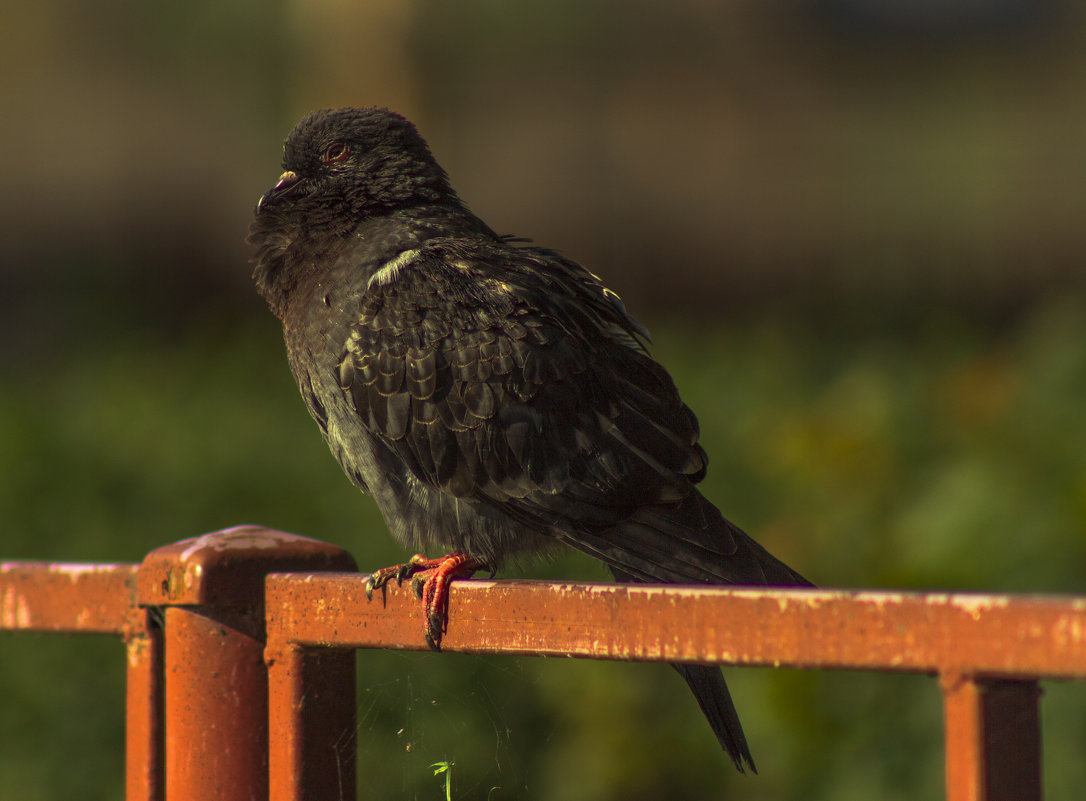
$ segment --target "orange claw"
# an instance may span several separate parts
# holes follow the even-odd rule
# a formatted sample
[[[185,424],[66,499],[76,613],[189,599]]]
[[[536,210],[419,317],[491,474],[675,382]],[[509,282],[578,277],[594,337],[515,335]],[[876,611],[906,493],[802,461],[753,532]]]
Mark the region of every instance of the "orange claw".
[[[368,577],[365,585],[367,598],[372,598],[373,589],[383,587],[394,577],[400,585],[406,577],[412,577],[412,588],[419,599],[423,601],[426,619],[424,635],[428,644],[434,650],[440,650],[440,642],[447,625],[448,595],[450,582],[457,578],[470,578],[475,571],[486,566],[481,560],[461,552],[453,552],[445,556],[433,559],[416,554],[407,563],[378,570]]]

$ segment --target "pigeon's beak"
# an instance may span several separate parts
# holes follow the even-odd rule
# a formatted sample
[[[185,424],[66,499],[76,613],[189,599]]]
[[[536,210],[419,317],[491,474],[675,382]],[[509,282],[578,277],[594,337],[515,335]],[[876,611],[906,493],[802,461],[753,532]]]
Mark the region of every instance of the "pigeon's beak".
[[[300,176],[296,173],[288,170],[282,173],[272,191],[284,191],[292,187],[300,180]]]
[[[284,194],[290,191],[301,179],[299,175],[293,171],[287,171],[282,173],[274,187],[258,199],[257,210],[259,212],[266,201],[272,196]]]

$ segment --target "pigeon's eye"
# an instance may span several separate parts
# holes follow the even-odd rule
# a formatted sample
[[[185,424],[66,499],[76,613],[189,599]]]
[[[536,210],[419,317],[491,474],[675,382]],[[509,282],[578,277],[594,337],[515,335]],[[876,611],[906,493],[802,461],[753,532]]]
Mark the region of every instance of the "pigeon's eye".
[[[348,158],[350,154],[350,147],[345,142],[336,142],[326,148],[321,155],[321,161],[325,164],[332,164],[342,162]]]

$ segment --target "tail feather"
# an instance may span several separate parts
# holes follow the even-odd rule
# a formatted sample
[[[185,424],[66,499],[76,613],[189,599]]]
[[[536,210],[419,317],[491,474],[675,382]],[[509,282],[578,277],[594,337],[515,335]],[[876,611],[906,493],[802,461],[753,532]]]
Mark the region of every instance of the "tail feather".
[[[724,518],[715,506],[695,490],[677,504],[657,504],[641,507],[617,525],[601,527],[589,526],[580,527],[563,538],[566,543],[601,560],[633,581],[653,583],[696,583],[766,586],[813,586],[809,581],[776,558],[739,528]]]
[[[814,586],[719,514],[718,510],[696,491],[677,506],[644,506],[623,524],[604,532],[581,532],[575,545],[608,563],[616,579],[621,582],[698,583],[767,586]],[[747,768],[757,773],[737,712],[720,668],[703,665],[671,664],[688,685],[723,749],[742,773]]]
[[[741,773],[745,772],[744,765],[756,774],[757,770],[748,746],[738,714],[723,676],[719,668],[699,665],[672,664],[673,668],[683,677],[696,699],[699,706],[714,732],[721,746]]]

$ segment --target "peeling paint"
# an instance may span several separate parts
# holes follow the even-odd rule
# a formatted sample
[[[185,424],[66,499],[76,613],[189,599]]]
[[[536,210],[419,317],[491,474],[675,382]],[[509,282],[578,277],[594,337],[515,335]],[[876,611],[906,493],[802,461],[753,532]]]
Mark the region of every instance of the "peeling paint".
[[[595,584],[577,587],[567,584],[553,585],[554,593],[560,595],[565,595],[572,591],[582,591],[587,590],[590,595],[610,594],[622,591],[628,592],[631,588],[620,585]],[[636,587],[635,589],[639,592],[647,591],[651,593],[656,588],[650,587]]]
[[[67,575],[74,582],[84,575],[90,573],[96,573],[112,569],[113,565],[106,565],[82,563],[50,563],[48,572]]]
[[[150,638],[143,636],[137,636],[129,639],[126,644],[126,649],[128,664],[130,668],[135,668],[147,659],[151,644]]]
[[[951,605],[968,613],[973,620],[979,620],[982,613],[994,609],[1006,608],[1009,604],[1009,599],[1005,596],[959,595],[951,599]]]
[[[872,604],[880,610],[887,605],[893,605],[898,606],[904,604],[907,598],[906,594],[898,592],[860,592],[855,595],[855,600]]]
[[[1080,645],[1086,642],[1086,623],[1082,618],[1075,616],[1063,615],[1054,623],[1052,634],[1053,638],[1060,647],[1065,648],[1071,645]]]
[[[9,629],[24,629],[31,627],[31,619],[30,608],[25,596],[16,592],[13,586],[7,588],[0,603],[0,628]]]

